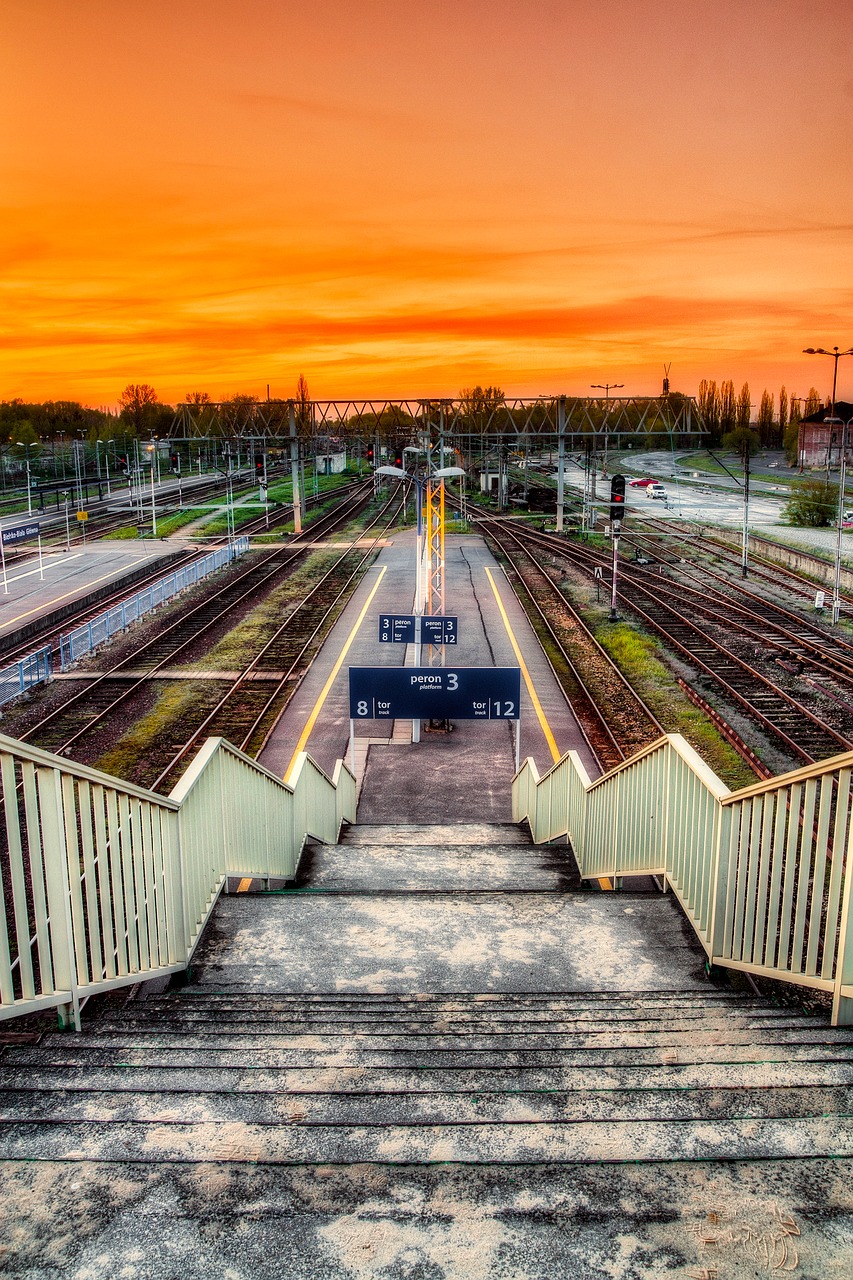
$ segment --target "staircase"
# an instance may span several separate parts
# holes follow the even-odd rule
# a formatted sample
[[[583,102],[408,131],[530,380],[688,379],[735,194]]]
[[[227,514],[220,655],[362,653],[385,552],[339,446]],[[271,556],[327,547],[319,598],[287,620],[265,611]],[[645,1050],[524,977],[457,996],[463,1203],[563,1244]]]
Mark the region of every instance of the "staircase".
[[[705,981],[702,955],[671,900],[658,895],[602,893],[579,888],[567,849],[534,849],[514,826],[353,828],[336,849],[313,847],[293,892],[223,898],[185,988],[138,998],[86,1022],[83,1035],[53,1034],[5,1047],[0,1056],[0,1176],[7,1225],[0,1228],[0,1273],[16,1277],[90,1276],[375,1277],[416,1280],[677,1275],[709,1280],[755,1275],[848,1276],[853,1269],[853,1033]]]

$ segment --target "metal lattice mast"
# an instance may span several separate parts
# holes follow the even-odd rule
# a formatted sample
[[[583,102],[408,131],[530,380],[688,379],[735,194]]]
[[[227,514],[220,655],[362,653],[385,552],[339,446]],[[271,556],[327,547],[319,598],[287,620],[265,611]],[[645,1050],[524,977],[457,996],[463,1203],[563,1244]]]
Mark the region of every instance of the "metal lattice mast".
[[[427,596],[425,611],[427,615],[444,615],[445,609],[445,489],[443,480],[437,484],[429,482],[426,488],[426,499],[428,558]],[[431,646],[430,665],[443,665],[443,646]]]

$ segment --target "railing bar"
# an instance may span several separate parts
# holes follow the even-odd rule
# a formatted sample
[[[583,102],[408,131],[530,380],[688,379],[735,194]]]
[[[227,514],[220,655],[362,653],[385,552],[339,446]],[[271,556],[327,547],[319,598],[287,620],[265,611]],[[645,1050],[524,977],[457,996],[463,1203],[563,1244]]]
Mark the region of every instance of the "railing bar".
[[[756,963],[760,963],[765,940],[766,920],[773,832],[774,832],[775,806],[778,800],[778,793],[766,793],[761,799],[762,816],[760,853],[757,872],[757,896],[753,934],[753,943],[749,957]]]
[[[813,777],[807,781],[805,790],[806,798],[804,809],[803,826],[800,850],[800,859],[794,919],[794,932],[790,967],[792,972],[803,972],[804,942],[812,858],[812,844],[817,796],[817,780]]]
[[[89,979],[89,975],[81,881],[81,863],[79,850],[75,788],[75,779],[64,773],[61,778],[61,789],[67,866],[72,930],[77,969],[77,981],[84,985]]]
[[[99,978],[103,976],[103,965],[94,854],[91,787],[87,781],[81,780],[77,782],[77,789],[84,874],[83,879],[83,888],[85,893],[87,932],[89,943],[91,976]]]
[[[121,814],[119,806],[119,792],[111,788],[107,793],[107,807],[110,859],[110,874],[112,885],[112,900],[115,924],[116,964],[119,977],[129,973],[131,969],[125,913],[124,876],[124,855],[122,847],[121,826]]]
[[[55,990],[53,956],[41,839],[40,809],[37,782],[36,767],[28,760],[22,763],[22,777],[25,811],[27,844],[31,877],[31,884],[40,992],[45,993]]]
[[[36,995],[32,959],[28,909],[16,772],[14,758],[4,751],[1,756],[5,827],[7,840],[11,894],[17,947],[17,957],[10,967],[10,983],[16,966],[20,969],[21,994],[23,998],[32,998]],[[8,955],[8,935],[6,935],[6,954]],[[6,924],[4,912],[3,926],[5,934]],[[10,994],[9,999],[15,998]]]
[[[823,962],[821,972],[822,978],[833,978],[835,974],[840,920],[839,915],[844,873],[849,874],[849,868],[845,868],[844,852],[847,847],[849,826],[851,818],[850,792],[851,788],[851,770],[847,768],[840,771],[837,790],[835,820],[832,844],[833,851],[827,905]]]
[[[95,818],[94,828],[101,925],[101,933],[103,944],[103,970],[105,978],[110,979],[116,977],[115,952],[116,946],[111,908],[110,853],[106,822],[106,796],[104,787],[96,784],[91,787],[92,802]]]
[[[148,940],[144,834],[144,813],[142,803],[134,799],[129,802],[131,815],[129,831],[131,839],[131,854],[133,870],[133,888],[135,908],[133,919],[135,927],[134,933],[138,950],[137,968],[145,969],[149,968],[149,951]]]
[[[805,786],[799,782],[791,786],[785,859],[781,918],[775,967],[788,968],[794,892],[796,880],[796,869],[801,836],[805,829],[802,812],[805,801]]]
[[[832,805],[834,797],[835,779],[831,774],[821,779],[819,812],[814,867],[811,879],[811,909],[808,927],[808,940],[805,969],[809,975],[817,972],[818,952],[821,936],[821,927],[826,889],[827,854]]]
[[[773,963],[777,945],[781,896],[782,873],[785,862],[784,852],[786,832],[786,825],[791,819],[792,808],[789,789],[785,788],[776,793],[776,808],[772,847],[772,864],[769,889],[769,910],[767,922],[763,962],[766,967]]]

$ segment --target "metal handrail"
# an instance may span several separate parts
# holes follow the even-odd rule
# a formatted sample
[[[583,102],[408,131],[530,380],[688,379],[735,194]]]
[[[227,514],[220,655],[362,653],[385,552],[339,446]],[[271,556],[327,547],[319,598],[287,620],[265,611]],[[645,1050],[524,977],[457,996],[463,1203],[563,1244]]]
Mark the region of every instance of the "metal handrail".
[[[354,776],[341,764],[331,779],[303,752],[286,783],[222,739],[208,739],[169,798],[0,735],[0,777],[3,799],[0,934],[0,1020],[51,1007],[58,1008],[62,1025],[80,1026],[80,1004],[94,994],[186,968],[227,877],[293,878],[306,836],[336,842],[342,822],[355,820],[356,788]]]
[[[832,993],[832,1023],[853,1023],[853,930],[850,925],[853,878],[850,872],[853,843],[853,751],[845,753],[732,793],[680,735],[667,735],[601,777],[590,780],[577,753],[570,752],[541,777],[529,758],[513,779],[513,814],[516,821],[528,820],[535,842],[568,838],[583,878],[610,877],[618,884],[625,875],[656,874],[675,893],[711,963]]]

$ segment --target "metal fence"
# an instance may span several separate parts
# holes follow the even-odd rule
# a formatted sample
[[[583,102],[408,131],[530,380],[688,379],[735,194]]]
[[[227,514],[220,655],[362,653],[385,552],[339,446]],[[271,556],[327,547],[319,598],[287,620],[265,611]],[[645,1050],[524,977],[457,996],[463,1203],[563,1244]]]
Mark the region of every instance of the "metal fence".
[[[172,597],[206,577],[249,549],[249,538],[241,535],[226,546],[166,576],[71,632],[61,636],[59,644],[61,670],[65,670],[75,661],[84,656]]]
[[[533,760],[526,760],[513,783],[514,820],[527,820],[537,843],[568,836],[583,878],[655,874],[674,891],[712,963],[826,991],[833,996],[832,1023],[853,1023],[853,941],[850,861],[853,838],[853,751],[731,793],[680,735],[669,735],[592,783],[576,753],[570,752],[540,779]]]
[[[49,679],[52,674],[52,653],[50,645],[42,648],[0,671],[0,706],[25,692],[30,688]]]
[[[0,1020],[56,1006],[64,1024],[79,1027],[80,1003],[93,994],[185,969],[227,876],[292,878],[306,836],[334,843],[344,821],[355,821],[356,785],[353,776],[340,761],[332,780],[302,753],[286,783],[220,738],[208,740],[167,798],[0,735],[0,777],[4,815],[0,828]]]

